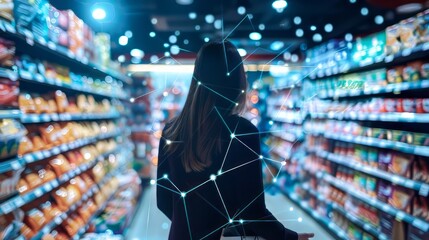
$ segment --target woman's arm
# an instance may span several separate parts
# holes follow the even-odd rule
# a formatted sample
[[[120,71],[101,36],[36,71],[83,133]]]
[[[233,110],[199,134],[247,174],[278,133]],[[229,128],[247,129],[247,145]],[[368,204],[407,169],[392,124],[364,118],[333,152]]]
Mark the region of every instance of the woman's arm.
[[[265,203],[263,182],[262,177],[262,161],[260,158],[260,142],[259,135],[256,128],[253,128],[255,134],[239,137],[236,140],[238,145],[237,147],[241,149],[240,160],[237,159],[238,165],[246,164],[236,170],[235,169],[236,179],[235,185],[237,201],[240,205],[239,210],[239,214],[234,220],[244,219],[245,228],[250,230],[255,234],[269,240],[282,240],[280,239],[294,240],[298,240],[298,234],[295,232],[285,228],[271,213],[266,207]]]
[[[165,174],[169,175],[169,165],[166,159],[164,152],[165,141],[162,137],[160,140],[158,156],[157,179],[160,179],[155,183],[157,184],[156,189],[157,205],[160,210],[171,220],[172,219],[173,205],[173,193],[167,189],[172,189],[171,183],[165,179],[161,179]]]

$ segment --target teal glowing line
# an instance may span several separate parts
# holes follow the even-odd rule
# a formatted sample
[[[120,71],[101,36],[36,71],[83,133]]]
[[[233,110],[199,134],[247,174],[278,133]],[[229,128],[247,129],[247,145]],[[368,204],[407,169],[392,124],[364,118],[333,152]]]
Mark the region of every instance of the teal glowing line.
[[[235,104],[237,103],[231,100],[219,93],[214,90],[203,84],[200,85],[206,88],[219,96],[230,102],[234,104]]]
[[[172,192],[180,195],[180,192],[178,192],[169,188],[157,183],[157,186],[161,187]]]
[[[229,71],[230,73],[234,71],[236,68],[240,66],[240,64],[241,64],[246,60],[259,49],[259,47],[257,48],[251,53],[246,56],[246,58],[242,59],[242,61],[238,64],[230,71]]]
[[[250,16],[249,15],[248,13],[247,16],[252,27],[253,31],[256,31],[252,21],[251,20]]]
[[[228,211],[225,204],[222,196],[219,189],[217,184],[215,180],[214,183],[220,198],[223,205],[226,213],[228,217],[228,220],[231,219]]]
[[[245,206],[247,207],[245,207],[234,216],[233,219],[237,218],[235,217],[238,216],[244,211],[258,198],[263,194],[264,194],[266,187],[265,187],[263,191],[254,198],[250,203]]]
[[[247,18],[248,18],[248,15],[246,15],[232,30],[230,32],[223,40],[224,42],[232,33],[233,32],[234,32],[237,27]]]
[[[267,133],[281,132],[285,132],[285,130],[274,130],[272,131],[257,132],[253,132],[244,134],[236,134],[235,136],[237,137],[242,136],[255,135]]]
[[[266,160],[262,159],[262,162],[265,164],[266,168],[273,178],[274,178],[274,175],[268,165],[265,161]]]
[[[181,192],[181,191],[168,177],[167,180],[179,191],[177,192]]]
[[[188,226],[188,230],[190,235],[191,240],[192,240],[192,234],[190,225],[189,220],[187,209],[186,204],[185,198],[183,198],[184,208],[186,216]]]
[[[199,240],[202,240],[206,238],[214,233],[219,230],[223,228],[229,224],[229,222],[227,222],[227,223],[221,226],[208,234]]]
[[[187,52],[191,53],[195,53],[195,52],[185,49],[178,47],[179,49],[184,51]]]
[[[285,165],[282,164],[279,169],[277,174],[275,178],[276,180],[278,178],[282,170],[282,169]]]
[[[292,47],[295,44],[292,44],[290,45],[284,49],[273,58],[265,64],[265,66],[269,64],[282,54]],[[263,72],[265,69],[264,67],[262,72],[261,70],[261,73],[259,79],[263,78],[262,77]]]
[[[204,185],[210,181],[212,180],[209,180],[211,179],[207,180],[204,182],[200,184],[186,192],[187,193],[191,192],[195,190]]]
[[[227,170],[221,173],[224,174],[237,169],[244,166],[254,162],[257,161],[261,160],[258,158],[253,160],[252,160],[237,166]]]
[[[260,155],[260,154],[256,152],[251,148],[239,139],[237,137],[237,141],[238,141],[250,150],[259,157]]]
[[[220,171],[222,171],[224,164],[226,160],[226,158],[229,152],[231,144],[233,140],[233,138],[231,138],[226,152],[221,166]]]
[[[217,113],[221,119],[224,124],[227,128],[230,134],[232,134],[232,132],[228,125],[227,124],[224,119],[221,115],[216,106],[215,109]]]
[[[229,73],[229,66],[227,57],[225,44],[225,40],[222,41],[222,42],[224,54],[225,63],[226,65],[227,73]],[[223,28],[223,22],[222,24],[222,30]]]

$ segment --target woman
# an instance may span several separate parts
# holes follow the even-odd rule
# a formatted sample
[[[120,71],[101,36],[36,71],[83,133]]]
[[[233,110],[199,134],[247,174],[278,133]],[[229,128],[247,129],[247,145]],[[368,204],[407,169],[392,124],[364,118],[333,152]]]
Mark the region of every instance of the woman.
[[[202,239],[220,239],[224,229],[233,227],[243,236],[259,236],[269,240],[305,240],[311,238],[313,234],[299,234],[283,227],[265,207],[260,148],[259,132],[249,121],[239,116],[245,107],[247,82],[241,57],[233,44],[226,41],[208,43],[201,48],[196,59],[192,82],[183,110],[179,116],[166,124],[160,141],[158,161],[157,201],[158,207],[172,222],[169,236],[169,240]]]

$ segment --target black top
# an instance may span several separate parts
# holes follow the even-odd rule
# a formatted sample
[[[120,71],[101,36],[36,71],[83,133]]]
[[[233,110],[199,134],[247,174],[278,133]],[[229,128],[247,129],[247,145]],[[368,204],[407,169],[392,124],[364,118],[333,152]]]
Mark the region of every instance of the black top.
[[[166,156],[164,149],[168,135],[161,138],[159,149],[157,179],[157,206],[172,222],[169,236],[169,240],[204,239],[220,240],[223,228],[233,226],[240,230],[242,235],[253,236],[259,236],[269,240],[298,240],[297,233],[285,228],[266,208],[265,203],[262,176],[262,163],[260,159],[260,142],[258,129],[246,119],[236,116],[225,117],[225,122],[230,128],[222,132],[223,150],[221,156],[217,157],[218,161],[214,161],[210,167],[201,172],[186,173],[179,155]],[[236,137],[232,139],[229,131],[235,130]],[[210,176],[216,176],[215,180],[210,180]],[[183,198],[180,193],[187,192]],[[223,173],[218,175],[221,168]]]

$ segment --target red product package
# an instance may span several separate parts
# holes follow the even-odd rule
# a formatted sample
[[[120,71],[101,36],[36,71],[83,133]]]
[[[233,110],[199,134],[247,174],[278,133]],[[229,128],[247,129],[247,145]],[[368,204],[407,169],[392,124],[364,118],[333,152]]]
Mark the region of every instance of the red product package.
[[[396,111],[397,101],[396,99],[384,99],[383,105],[381,106],[380,111],[381,112],[394,112]]]
[[[18,107],[18,103],[19,91],[18,83],[19,82],[10,80],[11,79],[0,78],[0,106],[13,107]]]
[[[429,99],[428,99],[418,98],[420,99],[416,99],[416,113],[429,113]]]
[[[398,104],[398,112],[402,112],[415,113],[416,111],[416,103],[414,99],[400,99],[400,102]],[[400,110],[402,111],[399,111]]]

